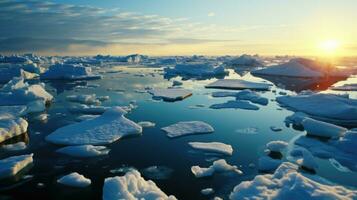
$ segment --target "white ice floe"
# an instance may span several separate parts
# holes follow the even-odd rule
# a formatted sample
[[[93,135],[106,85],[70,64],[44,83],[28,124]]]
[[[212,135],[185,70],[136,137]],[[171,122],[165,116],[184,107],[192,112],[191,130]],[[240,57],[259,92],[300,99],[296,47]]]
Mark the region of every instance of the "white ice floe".
[[[72,102],[76,102],[84,104],[100,104],[100,102],[97,98],[95,94],[83,95],[85,94],[80,94],[78,95],[70,95],[66,97],[67,100]]]
[[[41,74],[41,79],[60,79],[77,80],[94,79],[98,79],[102,76],[93,74],[91,69],[90,67],[86,67],[80,64],[56,64],[51,66],[50,66],[48,70],[45,73]]]
[[[307,114],[314,118],[321,120],[335,123],[340,124],[357,124],[357,100],[342,96],[338,95],[330,94],[308,94],[302,94],[294,96],[282,96],[275,98],[279,103],[292,109],[295,111],[299,111]]]
[[[154,122],[146,121],[140,121],[142,122],[138,122],[137,124],[144,128],[155,127],[156,124]]]
[[[202,150],[202,151],[215,153],[227,155],[231,156],[233,152],[233,149],[231,145],[226,144],[219,142],[189,142],[188,144],[193,148],[195,149]]]
[[[0,122],[0,143],[6,140],[11,138],[22,134],[26,132],[28,127],[28,125],[27,121],[20,117],[21,118],[13,118],[1,119]]]
[[[74,172],[64,176],[57,180],[57,183],[59,183],[67,186],[76,187],[82,188],[87,187],[91,184],[91,180],[76,172]]]
[[[274,159],[269,156],[263,156],[258,159],[258,170],[264,172],[270,172],[276,170],[282,162],[282,160],[278,159]]]
[[[69,111],[73,113],[78,113],[92,115],[97,115],[102,114],[109,109],[109,107],[101,106],[91,105],[87,105],[79,104],[81,105],[76,105],[69,108]]]
[[[242,89],[261,90],[269,90],[272,84],[254,82],[242,80],[240,79],[220,79],[216,81],[205,86],[207,88],[227,89],[244,90]]]
[[[121,199],[132,200],[145,199],[149,200],[150,199],[155,200],[153,199],[168,200],[177,200],[173,195],[169,196],[164,193],[153,181],[149,180],[145,180],[137,170],[133,170],[128,172],[123,176],[121,176],[106,178],[104,183],[103,190],[103,200],[117,200]]]
[[[10,144],[2,145],[0,148],[1,148],[7,151],[16,151],[23,150],[27,148],[27,146],[25,142],[16,142],[18,143]]]
[[[237,100],[246,100],[251,102],[254,103],[262,105],[267,105],[269,101],[267,98],[263,97],[262,97],[257,93],[253,91],[247,89],[239,92],[224,91],[220,91],[214,92],[212,94],[213,97],[236,97]]]
[[[203,168],[199,166],[192,166],[191,168],[191,172],[198,178],[204,177],[211,176],[215,173],[228,172],[234,172],[240,174],[242,174],[242,171],[239,170],[237,166],[233,165],[229,165],[224,159],[220,159],[218,160],[213,162],[213,163],[210,167],[206,168]]]
[[[141,127],[129,119],[125,118],[126,111],[125,111],[119,107],[113,107],[100,116],[91,120],[88,120],[66,126],[58,129],[46,137],[47,141],[57,144],[74,145],[93,144],[92,145],[108,144],[116,141],[125,136],[139,134],[143,131]]]
[[[288,143],[283,141],[278,140],[276,141],[272,141],[266,144],[267,149],[272,152],[279,152],[281,153],[288,145]]]
[[[33,162],[33,154],[29,154],[25,155],[15,156],[10,157],[0,160],[0,179],[7,178],[8,178],[15,175],[20,171],[29,165]]]
[[[204,122],[200,121],[183,121],[169,126],[161,128],[166,132],[168,137],[177,137],[186,135],[195,134],[210,133],[214,132],[214,128],[210,125]]]
[[[80,145],[78,146],[69,146],[58,149],[56,152],[64,154],[75,157],[83,158],[100,156],[107,155],[110,151],[107,147],[103,146],[84,145]]]
[[[342,186],[335,185],[322,178],[315,175],[308,175],[298,172],[298,166],[291,163],[286,162],[281,164],[274,174],[257,175],[252,181],[246,181],[242,182],[234,188],[229,197],[231,200],[252,199],[267,199],[274,200],[297,199],[331,200],[353,200],[357,198],[357,191],[348,189]]]
[[[210,108],[215,109],[220,109],[231,108],[238,109],[255,110],[259,110],[259,107],[255,105],[248,102],[249,101],[235,100],[231,100],[224,103],[216,104],[211,105]]]
[[[347,131],[347,129],[336,125],[320,121],[312,119],[307,117],[301,123],[305,130],[306,130],[307,134],[321,137],[332,138],[338,138],[344,135]]]
[[[201,190],[201,194],[205,195],[209,195],[214,193],[215,192],[213,188],[205,188]]]
[[[164,69],[166,77],[167,76],[177,76],[175,75],[186,77],[186,76],[201,77],[214,76],[225,75],[229,73],[227,72],[223,66],[220,66],[209,63],[185,63],[181,64],[177,64],[174,68],[170,68],[170,67]]]
[[[162,88],[158,88],[156,89],[152,89],[147,91],[152,95],[153,95],[153,98],[157,99],[161,99],[165,101],[173,101],[182,100],[192,95],[192,93],[190,90],[178,88],[166,88],[168,89]]]
[[[355,83],[351,84],[345,84],[341,86],[335,86],[331,88],[332,90],[341,91],[357,91],[357,84]]]

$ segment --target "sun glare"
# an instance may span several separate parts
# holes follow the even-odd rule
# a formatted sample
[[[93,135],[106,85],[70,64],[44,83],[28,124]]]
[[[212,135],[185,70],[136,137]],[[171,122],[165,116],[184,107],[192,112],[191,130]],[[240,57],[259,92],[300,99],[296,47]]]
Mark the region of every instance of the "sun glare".
[[[320,43],[320,49],[324,51],[326,53],[331,54],[336,52],[340,45],[340,42],[338,40],[334,40],[330,39],[332,40],[326,40]]]

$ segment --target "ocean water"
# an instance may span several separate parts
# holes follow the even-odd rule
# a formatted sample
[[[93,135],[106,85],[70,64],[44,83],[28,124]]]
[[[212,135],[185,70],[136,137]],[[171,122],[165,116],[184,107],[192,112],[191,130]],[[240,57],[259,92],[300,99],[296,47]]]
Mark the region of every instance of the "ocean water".
[[[259,106],[260,110],[224,109],[217,110],[208,108],[212,104],[225,102],[234,97],[214,98],[209,95],[216,89],[204,89],[205,84],[212,82],[215,78],[204,80],[185,80],[182,87],[193,90],[193,95],[183,101],[167,102],[153,100],[150,94],[141,92],[146,87],[167,87],[172,85],[172,80],[180,80],[179,77],[169,80],[163,78],[161,68],[131,68],[118,66],[113,68],[99,69],[104,78],[99,80],[69,82],[65,81],[46,81],[46,87],[56,99],[45,111],[49,116],[47,121],[39,121],[35,119],[36,115],[27,116],[29,127],[27,134],[7,142],[25,141],[28,145],[28,149],[11,152],[0,150],[0,159],[10,156],[29,153],[34,153],[34,165],[25,172],[26,176],[18,176],[16,180],[8,180],[0,182],[0,199],[101,199],[104,178],[124,174],[125,168],[132,167],[144,172],[146,167],[155,166],[160,166],[164,174],[148,174],[146,178],[160,177],[152,180],[167,194],[174,195],[179,199],[209,199],[214,196],[205,196],[200,193],[201,189],[209,187],[214,188],[216,196],[227,198],[233,187],[243,181],[250,180],[259,173],[257,167],[253,168],[248,166],[252,163],[257,166],[258,158],[264,154],[265,144],[274,140],[288,141],[292,146],[294,139],[305,133],[285,126],[284,118],[294,113],[279,106],[274,100],[280,91],[292,94],[303,89],[327,89],[320,83],[310,83],[303,87],[294,88],[294,82],[287,90],[274,87],[277,92],[268,91],[259,93],[270,100],[268,106]],[[143,135],[125,138],[106,146],[112,150],[107,156],[85,159],[80,159],[59,154],[54,151],[61,146],[51,144],[45,141],[46,136],[58,128],[74,123],[79,114],[69,112],[67,107],[77,104],[66,100],[66,96],[74,94],[95,94],[99,96],[106,95],[110,96],[110,100],[102,102],[102,106],[124,106],[135,100],[138,107],[125,116],[135,122],[144,121],[151,121],[157,124],[154,128],[143,128]],[[206,178],[195,178],[190,169],[194,165],[208,167],[218,156],[195,151],[187,144],[192,141],[207,142],[217,141],[232,145],[234,151],[232,156],[219,156],[231,164],[236,165],[243,171],[243,175],[228,173],[222,173]],[[333,161],[317,159],[319,166],[317,174],[338,184],[353,188],[357,188],[357,173],[346,170],[340,167]],[[186,136],[177,138],[168,138],[161,128],[177,122],[195,120],[207,122],[214,127],[215,133]],[[62,176],[72,172],[77,172],[91,179],[93,185],[84,189],[71,188],[57,184],[56,180]],[[266,80],[248,74],[240,75],[231,70],[228,78],[241,78],[247,80],[262,81]],[[283,131],[277,132],[270,131],[270,126],[282,127]],[[79,85],[83,86],[97,84],[97,88],[75,88]],[[355,76],[340,83],[355,81]],[[353,99],[357,97],[356,92],[350,94]]]

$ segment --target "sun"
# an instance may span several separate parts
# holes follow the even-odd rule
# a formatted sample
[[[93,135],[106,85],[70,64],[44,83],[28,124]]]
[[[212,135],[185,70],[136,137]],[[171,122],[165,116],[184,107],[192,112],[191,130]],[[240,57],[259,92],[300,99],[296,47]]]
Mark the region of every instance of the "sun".
[[[321,42],[319,46],[322,51],[329,54],[332,54],[336,52],[340,45],[340,42],[338,40],[332,39],[328,39],[330,40],[326,40],[322,42]]]

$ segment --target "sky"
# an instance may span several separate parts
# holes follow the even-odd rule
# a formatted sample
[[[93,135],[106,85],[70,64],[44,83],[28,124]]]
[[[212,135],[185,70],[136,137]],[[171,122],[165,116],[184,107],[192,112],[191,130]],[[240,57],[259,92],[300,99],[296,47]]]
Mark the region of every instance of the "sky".
[[[150,55],[237,55],[244,54],[321,56],[357,56],[357,27],[355,21],[357,17],[357,0],[351,0],[179,0],[54,0],[50,1],[34,0],[0,0],[0,53],[7,54],[33,52],[46,55],[93,55],[100,54],[123,55],[135,53]]]

